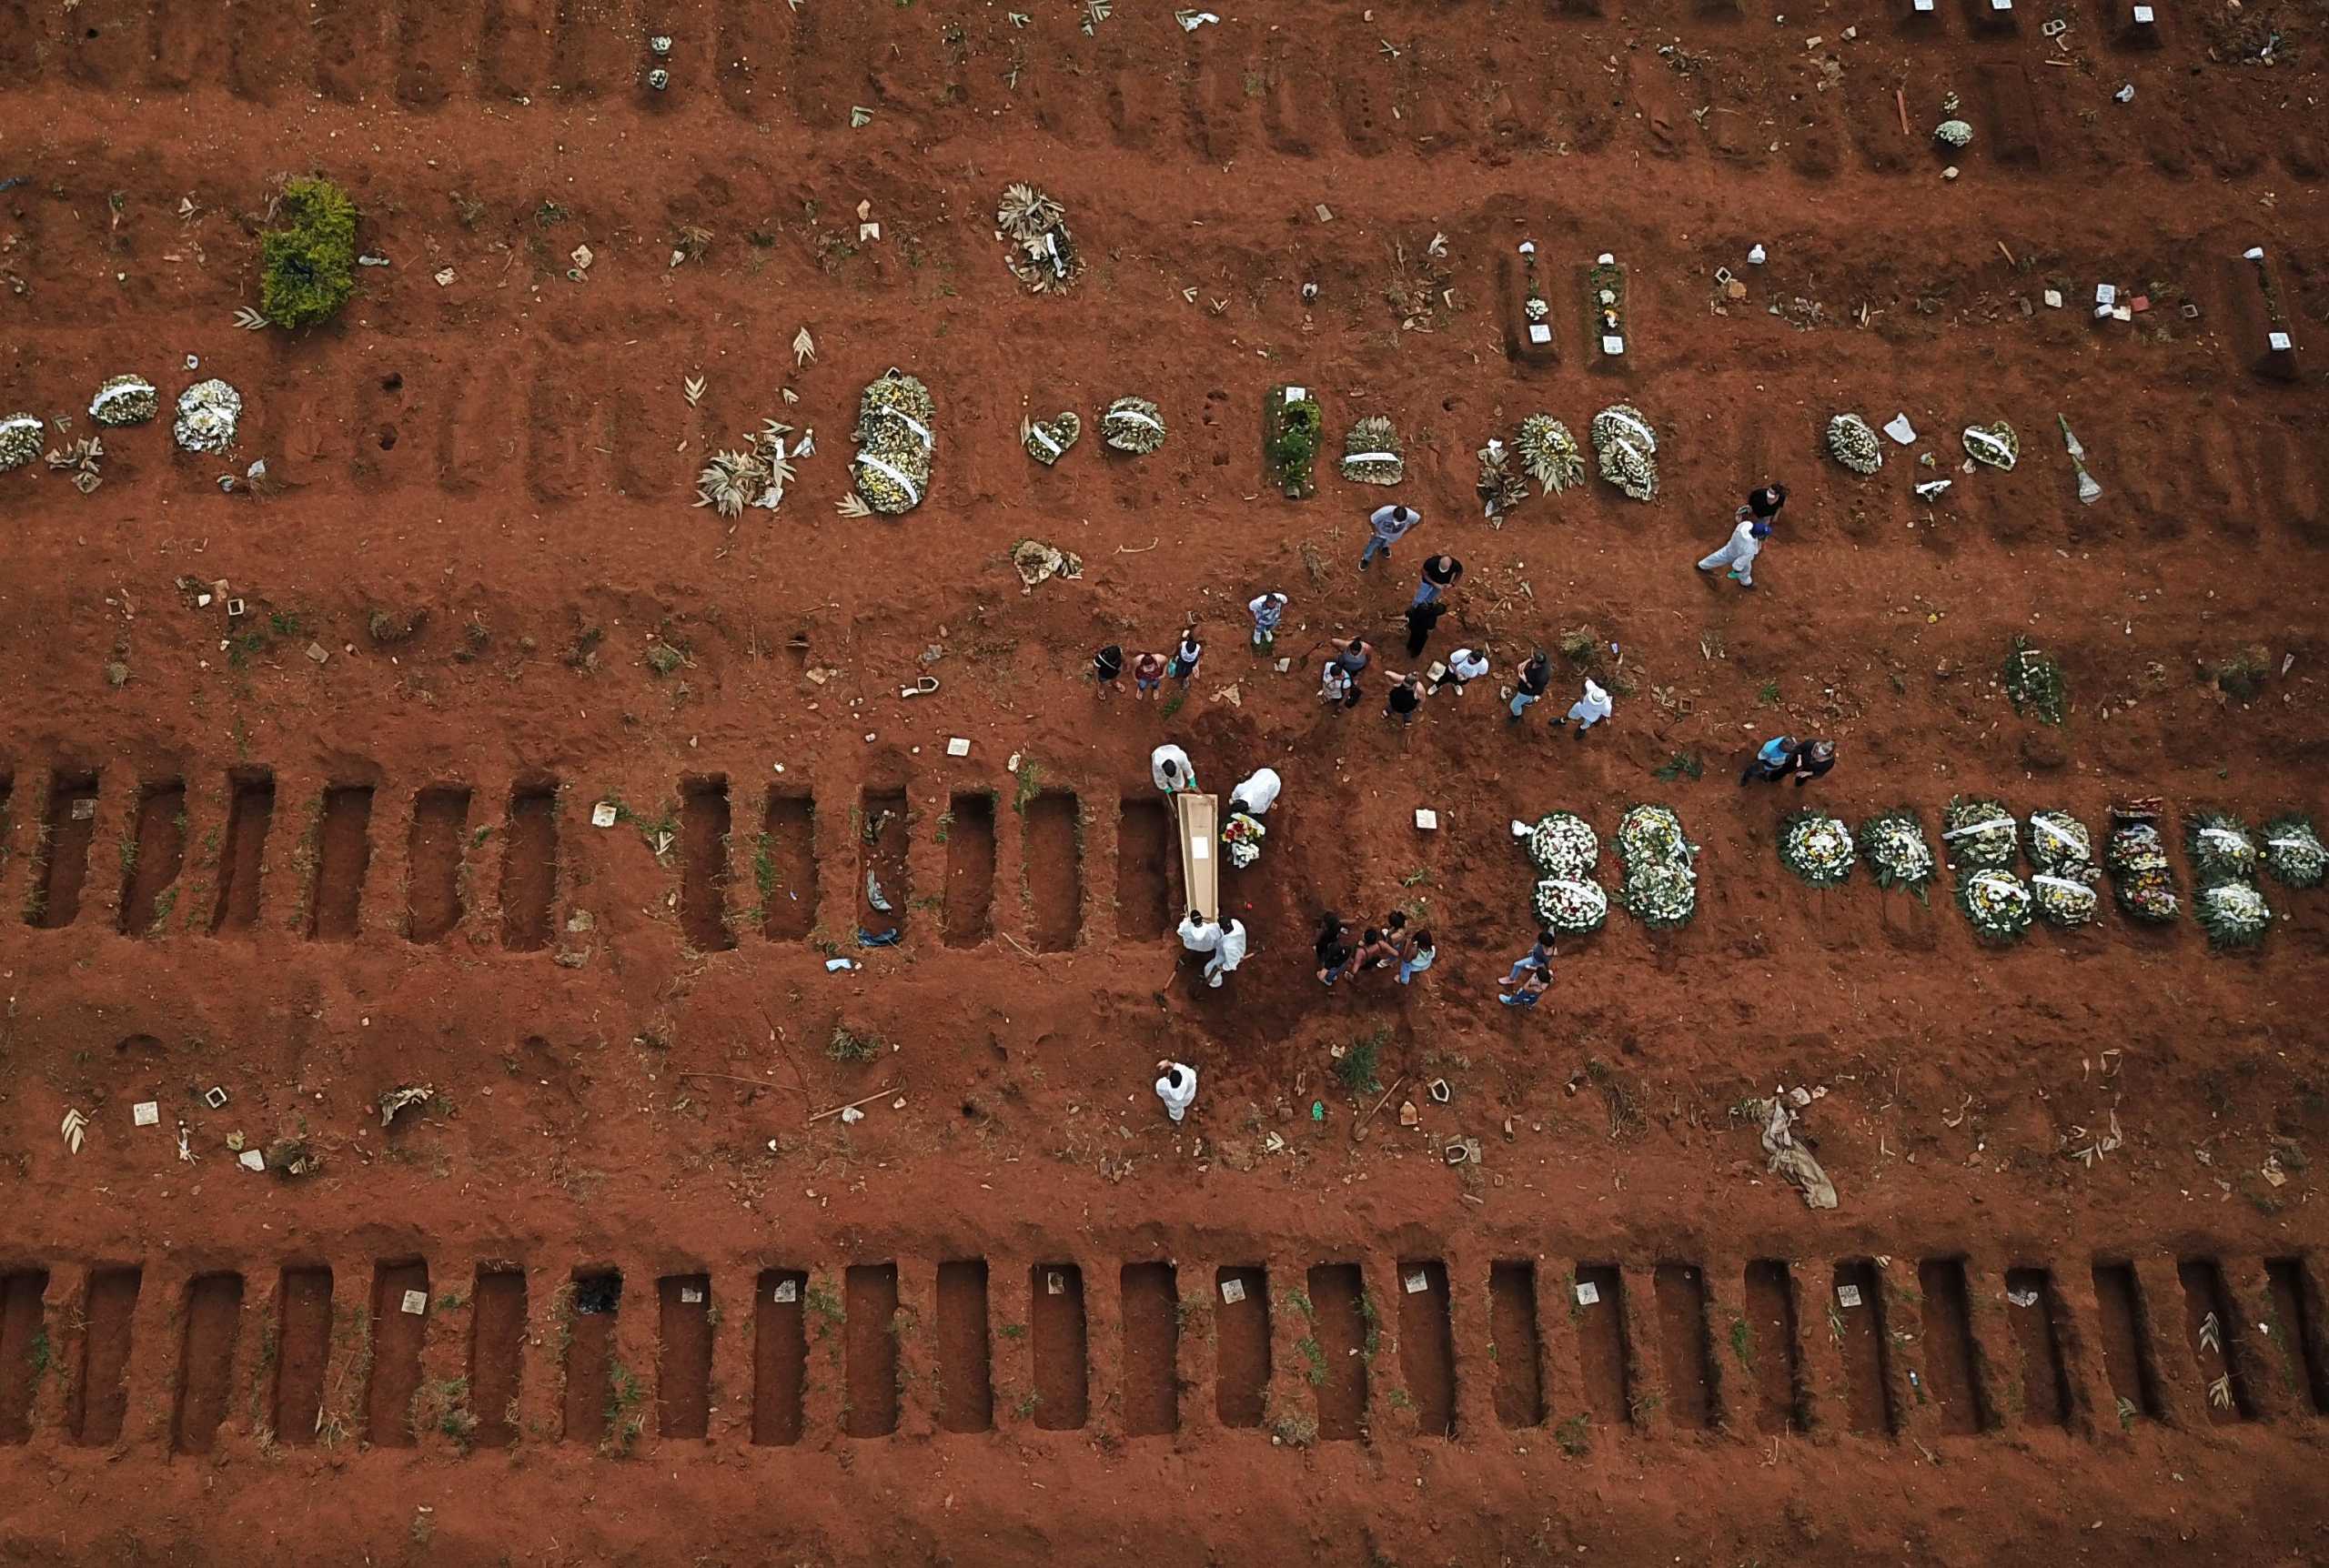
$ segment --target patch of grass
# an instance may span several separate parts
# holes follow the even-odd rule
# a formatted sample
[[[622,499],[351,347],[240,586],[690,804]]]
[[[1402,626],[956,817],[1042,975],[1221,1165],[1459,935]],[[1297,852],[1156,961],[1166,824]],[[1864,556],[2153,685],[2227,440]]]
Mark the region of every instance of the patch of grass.
[[[1564,630],[1559,636],[1556,646],[1562,656],[1573,665],[1584,668],[1594,660],[1601,641],[1592,628],[1580,626]]]
[[[1682,751],[1673,754],[1668,762],[1653,771],[1653,777],[1661,781],[1669,782],[1685,777],[1695,782],[1703,777],[1703,762],[1696,751]]]
[[[1557,1444],[1571,1458],[1583,1457],[1589,1446],[1589,1419],[1582,1413],[1570,1416],[1557,1425],[1553,1434]]]
[[[823,1338],[843,1322],[844,1309],[838,1292],[828,1283],[811,1283],[802,1291],[802,1300],[805,1310],[818,1321],[818,1337]]]
[[[1758,689],[1757,700],[1760,706],[1773,706],[1780,702],[1781,696],[1780,681],[1774,679],[1763,682]]]
[[[1185,702],[1186,689],[1182,688],[1168,695],[1160,705],[1159,718],[1163,720],[1170,720]]]
[[[684,650],[660,639],[648,645],[643,658],[654,675],[660,678],[683,667],[688,660]]]
[[[1744,1317],[1733,1317],[1729,1336],[1730,1350],[1742,1367],[1751,1372],[1754,1364],[1754,1350],[1751,1326]]]
[[[1345,1090],[1354,1094],[1378,1092],[1381,1087],[1376,1076],[1380,1052],[1390,1038],[1390,1029],[1384,1027],[1353,1041],[1346,1047],[1342,1057],[1332,1061],[1333,1075]]]
[[[1312,1386],[1323,1386],[1329,1377],[1329,1369],[1324,1351],[1314,1334],[1297,1341],[1296,1349],[1305,1363],[1303,1375]]]
[[[288,180],[276,206],[276,216],[284,226],[262,235],[261,313],[273,324],[291,329],[330,319],[353,294],[357,208],[346,193],[330,180],[311,177]]]
[[[877,1035],[859,1036],[837,1024],[826,1047],[826,1056],[836,1061],[861,1063],[874,1060],[883,1052],[883,1043]]]
[[[620,1362],[611,1362],[609,1370],[609,1396],[605,1409],[606,1434],[601,1444],[602,1451],[613,1457],[629,1457],[645,1425],[642,1407],[646,1394],[645,1382]]]
[[[469,1383],[465,1378],[423,1380],[412,1397],[411,1421],[415,1432],[437,1431],[468,1452],[479,1418],[468,1406]]]
[[[1274,1440],[1288,1447],[1307,1448],[1316,1443],[1318,1433],[1317,1424],[1314,1419],[1297,1412],[1288,1412],[1278,1416],[1272,1422],[1271,1430]]]
[[[1400,887],[1408,889],[1429,884],[1433,881],[1433,873],[1427,868],[1419,868],[1400,879]]]
[[[935,821],[933,836],[935,842],[941,845],[946,844],[951,835],[951,830],[954,819],[952,810],[948,809],[941,813]]]
[[[999,1326],[997,1332],[1003,1338],[1015,1341],[1024,1338],[1028,1331],[1026,1325],[1019,1323],[1005,1323]]]
[[[1013,811],[1023,815],[1028,807],[1040,792],[1040,770],[1033,759],[1023,758],[1020,766],[1014,774],[1016,784],[1013,804]]]

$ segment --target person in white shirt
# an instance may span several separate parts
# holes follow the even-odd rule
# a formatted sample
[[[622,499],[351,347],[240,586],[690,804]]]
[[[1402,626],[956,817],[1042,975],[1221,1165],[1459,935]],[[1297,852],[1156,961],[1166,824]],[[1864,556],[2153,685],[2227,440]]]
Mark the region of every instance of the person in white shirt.
[[[1419,513],[1403,505],[1388,505],[1376,510],[1369,518],[1370,538],[1363,552],[1359,566],[1363,571],[1374,557],[1379,553],[1388,559],[1391,547],[1422,520]]]
[[[1243,812],[1256,819],[1265,816],[1281,793],[1281,779],[1276,771],[1265,767],[1258,769],[1235,787],[1229,799],[1229,809],[1234,812]]]
[[[1190,759],[1183,748],[1166,742],[1152,751],[1152,779],[1156,788],[1168,795],[1195,789],[1197,786]]]
[[[1785,486],[1769,485],[1750,493],[1747,504],[1738,508],[1733,534],[1724,547],[1696,564],[1702,573],[1728,567],[1728,575],[1747,590],[1755,588],[1751,578],[1752,562],[1769,536],[1777,516],[1788,498]]]
[[[1457,696],[1460,697],[1465,684],[1487,675],[1491,667],[1485,650],[1466,647],[1455,650],[1447,660],[1447,675],[1432,687],[1432,694],[1436,696],[1442,686],[1453,686]]]
[[[1236,969],[1247,952],[1247,934],[1241,922],[1233,918],[1225,929],[1215,927],[1220,932],[1216,947],[1204,969],[1207,985],[1216,989],[1222,986],[1224,974]]]
[[[1187,951],[1212,954],[1216,951],[1223,939],[1223,929],[1218,923],[1205,920],[1196,910],[1190,910],[1177,929],[1177,933]]]
[[[1197,1077],[1195,1068],[1165,1060],[1155,1064],[1161,1075],[1155,1081],[1154,1090],[1172,1121],[1176,1123],[1182,1121],[1195,1098]]]
[[[1575,734],[1581,739],[1586,730],[1612,716],[1612,703],[1608,693],[1588,677],[1585,681],[1583,695],[1566,715],[1552,721],[1552,729],[1562,729],[1572,719],[1579,721]]]
[[[1249,601],[1248,608],[1254,622],[1252,643],[1255,648],[1266,649],[1274,645],[1275,638],[1289,602],[1288,597],[1282,592],[1271,591],[1263,594]]]

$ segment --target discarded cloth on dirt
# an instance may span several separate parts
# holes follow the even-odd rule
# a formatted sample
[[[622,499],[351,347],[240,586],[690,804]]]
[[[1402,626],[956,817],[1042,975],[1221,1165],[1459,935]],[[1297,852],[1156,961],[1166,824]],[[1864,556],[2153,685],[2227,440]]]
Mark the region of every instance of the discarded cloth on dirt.
[[[1761,1122],[1761,1142],[1769,1157],[1768,1170],[1782,1174],[1800,1190],[1808,1208],[1831,1211],[1838,1206],[1838,1193],[1814,1157],[1792,1138],[1791,1127],[1797,1119],[1783,1095],[1750,1102],[1751,1111]]]
[[[1032,588],[1055,576],[1069,580],[1079,579],[1083,572],[1081,558],[1032,538],[1023,538],[1012,548],[1011,560],[1025,586],[1023,591],[1031,591]]]

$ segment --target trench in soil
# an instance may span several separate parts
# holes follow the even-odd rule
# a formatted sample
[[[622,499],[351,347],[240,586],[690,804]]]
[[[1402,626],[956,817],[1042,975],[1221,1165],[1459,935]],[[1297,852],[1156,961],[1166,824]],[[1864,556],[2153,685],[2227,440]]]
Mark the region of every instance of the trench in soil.
[[[1127,1437],[1169,1435],[1178,1430],[1180,1382],[1178,1373],[1179,1304],[1175,1266],[1167,1261],[1125,1263],[1121,1271],[1122,1323],[1124,1339],[1122,1412]]]
[[[2301,1259],[2284,1258],[2266,1261],[2266,1283],[2273,1313],[2272,1337],[2280,1342],[2281,1353],[2288,1359],[2288,1373],[2314,1413],[2329,1413],[2329,1362],[2325,1362],[2317,1300],[2309,1292]]]
[[[848,1436],[860,1438],[887,1436],[897,1428],[899,1400],[896,1339],[898,1300],[897,1271],[894,1264],[851,1265],[844,1275],[844,1430]]]
[[[1595,1422],[1620,1430],[1631,1420],[1629,1359],[1625,1326],[1622,1275],[1617,1266],[1579,1264],[1575,1271],[1570,1303],[1571,1320],[1577,1328],[1587,1414]],[[1581,1287],[1590,1287],[1598,1300],[1587,1304],[1578,1293]]]
[[[1538,1275],[1534,1262],[1523,1261],[1493,1263],[1489,1274],[1491,1347],[1496,1375],[1494,1403],[1498,1422],[1507,1428],[1522,1429],[1541,1425],[1547,1414],[1543,1378],[1543,1352],[1538,1317]]]
[[[2031,1424],[2062,1426],[2068,1423],[2072,1406],[2062,1349],[2062,1305],[2050,1271],[2042,1268],[2010,1269],[2004,1278],[2008,1299],[2005,1309],[2017,1347],[2021,1376],[2021,1415]],[[2034,1294],[2036,1298],[2029,1306],[2016,1305],[2011,1297]]]
[[[233,776],[225,839],[219,865],[217,903],[212,917],[212,932],[247,930],[256,924],[259,912],[265,849],[275,805],[275,786],[271,774],[246,773]]]
[[[317,1442],[333,1317],[333,1276],[328,1267],[287,1270],[281,1277],[277,1314],[278,1328],[272,1418],[277,1441],[288,1445],[308,1446]]]
[[[1216,1415],[1225,1428],[1260,1427],[1265,1418],[1272,1367],[1269,1283],[1266,1271],[1256,1267],[1225,1267],[1218,1271],[1212,1306],[1216,1335]],[[1243,1288],[1243,1299],[1232,1303],[1222,1299],[1221,1286],[1234,1282]]]
[[[658,1282],[660,1352],[657,1377],[657,1433],[663,1438],[701,1439],[708,1435],[713,1337],[711,1282],[706,1274],[666,1276]]]
[[[413,1447],[412,1404],[420,1382],[420,1355],[426,1332],[430,1277],[425,1261],[416,1260],[378,1263],[371,1295],[372,1353],[366,1401],[365,1440],[377,1447]],[[420,1292],[422,1311],[416,1314],[403,1309],[407,1292]]]
[[[818,902],[814,849],[814,807],[810,796],[771,789],[767,798],[761,835],[754,854],[755,897],[761,901],[763,933],[772,940],[802,940],[816,925]]]
[[[2132,1265],[2122,1263],[2097,1263],[2092,1271],[2098,1306],[2098,1330],[2105,1369],[2116,1402],[2123,1410],[2157,1420],[2161,1412],[2155,1371],[2152,1360],[2150,1322],[2138,1281]]]
[[[87,1446],[107,1446],[120,1439],[127,1398],[126,1372],[131,1351],[132,1327],[143,1271],[133,1267],[99,1270],[90,1276],[86,1302],[79,1374],[72,1397],[70,1428],[74,1442]]]
[[[42,839],[35,847],[38,903],[28,922],[40,929],[59,929],[70,925],[77,916],[87,876],[89,853],[96,825],[94,815],[76,815],[76,810],[93,811],[98,797],[98,780],[95,774],[58,775],[53,780]]]
[[[943,1430],[957,1432],[983,1432],[993,1426],[993,1411],[987,1264],[982,1260],[942,1261],[937,1271],[936,1296],[940,1397],[939,1423]]]
[[[409,940],[423,944],[439,941],[458,926],[463,916],[461,873],[472,791],[460,786],[441,786],[423,789],[416,799],[408,845],[407,932]]]
[[[1890,1435],[1897,1429],[1889,1374],[1890,1347],[1886,1330],[1884,1304],[1876,1271],[1868,1260],[1839,1262],[1834,1271],[1830,1307],[1831,1333],[1840,1335],[1846,1376],[1848,1418],[1852,1431]],[[1848,1288],[1858,1290],[1860,1305],[1850,1308],[1842,1303],[1841,1292]]]
[[[2204,1388],[2210,1421],[2220,1425],[2256,1419],[2242,1353],[2242,1326],[2233,1311],[2220,1268],[2213,1261],[2189,1259],[2179,1261],[2177,1271],[2184,1300],[2187,1338]],[[2213,1334],[2205,1326],[2213,1318]]]
[[[1366,1434],[1370,1357],[1373,1347],[1360,1266],[1356,1264],[1320,1264],[1309,1270],[1307,1283],[1311,1310],[1307,1339],[1302,1343],[1306,1374],[1315,1386],[1319,1438],[1329,1441],[1358,1440]]]
[[[0,1444],[20,1444],[29,1440],[31,1405],[50,1352],[43,1303],[49,1278],[45,1271],[16,1271],[0,1277]]]
[[[1713,1424],[1717,1412],[1714,1369],[1711,1363],[1704,1281],[1699,1267],[1688,1264],[1659,1264],[1652,1278],[1659,1329],[1660,1352],[1668,1409],[1676,1427],[1705,1431]]]
[[[1939,1430],[1945,1433],[1964,1434],[1980,1432],[1992,1424],[1981,1393],[1977,1347],[1972,1333],[1967,1279],[1962,1259],[1930,1259],[1921,1261],[1918,1271],[1928,1396],[1937,1407]]]
[[[1456,1379],[1447,1272],[1443,1261],[1400,1262],[1398,1342],[1401,1375],[1406,1394],[1412,1402],[1417,1433],[1427,1436],[1454,1437],[1456,1425]]]
[[[540,950],[552,940],[553,910],[558,873],[557,795],[553,785],[520,787],[512,793],[504,845],[499,894],[503,913],[503,944],[511,950]]]
[[[1175,928],[1177,913],[1174,909],[1178,846],[1170,815],[1154,794],[1123,799],[1118,839],[1117,931],[1120,938],[1154,939]]]
[[[1743,1334],[1733,1336],[1733,1358],[1745,1360],[1757,1389],[1757,1430],[1765,1435],[1804,1431],[1806,1425],[1796,1299],[1790,1267],[1780,1260],[1756,1260],[1746,1265],[1743,1290]]]
[[[1087,1332],[1083,1275],[1074,1264],[1036,1264],[1031,1271],[1031,1311],[1036,1426],[1048,1430],[1074,1430],[1083,1426],[1088,1415],[1088,1372]]]
[[[172,1422],[172,1451],[186,1453],[206,1453],[212,1449],[216,1433],[231,1403],[231,1376],[244,1298],[244,1281],[238,1273],[215,1272],[197,1276],[188,1282],[179,1351],[178,1379]]]
[[[943,935],[946,946],[962,948],[977,946],[990,938],[997,853],[994,797],[985,792],[958,792],[951,798],[947,828]]]
[[[733,950],[737,942],[729,923],[728,899],[731,879],[729,851],[731,815],[728,786],[724,776],[684,780],[682,788],[678,849],[681,872],[680,910],[682,930],[689,946],[701,953]]]
[[[868,789],[862,796],[862,815],[858,841],[860,861],[854,905],[860,927],[876,935],[890,930],[906,931],[912,892],[908,871],[909,825],[906,796],[902,790],[882,791]],[[876,884],[887,909],[875,908],[873,899]],[[988,885],[991,899],[991,851]]]
[[[1037,795],[1028,809],[1025,819],[1024,864],[1033,947],[1044,953],[1074,950],[1080,933],[1083,899],[1082,850],[1078,799],[1071,792],[1046,790]]]
[[[566,1442],[596,1445],[609,1436],[610,1420],[616,1399],[614,1348],[623,1282],[620,1272],[599,1271],[575,1274],[564,1369],[561,1433]],[[601,1310],[582,1311],[585,1302]]]
[[[182,781],[174,779],[147,786],[140,793],[134,829],[134,857],[124,876],[118,929],[123,935],[142,936],[152,934],[163,910],[162,896],[174,884],[183,868],[186,839],[185,788]]]
[[[370,786],[334,786],[325,792],[319,821],[308,937],[318,940],[347,940],[355,938],[359,926],[361,899],[370,857],[368,835],[374,792]]]
[[[797,1271],[762,1270],[756,1282],[753,1363],[752,1442],[762,1446],[798,1443],[802,1434],[807,1349],[803,1312],[808,1286],[806,1275]]]
[[[475,1279],[471,1312],[471,1339],[469,1372],[470,1410],[477,1421],[470,1438],[478,1448],[509,1447],[516,1437],[515,1404],[519,1392],[528,1298],[526,1274],[519,1269],[480,1269]]]

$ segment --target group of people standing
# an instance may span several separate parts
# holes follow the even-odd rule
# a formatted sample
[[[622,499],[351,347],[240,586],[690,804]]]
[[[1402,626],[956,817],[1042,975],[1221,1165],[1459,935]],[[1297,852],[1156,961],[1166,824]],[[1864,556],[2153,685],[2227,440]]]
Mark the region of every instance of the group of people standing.
[[[1394,910],[1356,934],[1336,911],[1324,914],[1314,945],[1316,978],[1328,988],[1374,970],[1394,969],[1402,986],[1433,966],[1437,953],[1429,929],[1410,929],[1406,911]],[[1412,723],[1425,700],[1488,677],[1495,666],[1486,646],[1467,643],[1425,670],[1385,670],[1385,719],[1403,728]],[[1770,483],[1751,492],[1736,510],[1730,537],[1696,567],[1752,591],[1754,563],[1772,535],[1788,495],[1785,486]],[[1466,568],[1457,557],[1440,552],[1426,558],[1404,616],[1408,662],[1420,661]],[[1793,779],[1800,789],[1835,766],[1836,746],[1830,739],[1780,736],[1766,741],[1747,763],[1739,784]],[[1336,636],[1320,674],[1319,699],[1339,713],[1365,701],[1364,679],[1377,662],[1376,649],[1362,636]],[[1241,921],[1208,920],[1192,908],[1177,930],[1185,949],[1206,955],[1205,979],[1216,989],[1245,957],[1249,940]],[[1155,697],[1167,678],[1185,686],[1200,667],[1204,646],[1195,625],[1185,626],[1172,654],[1139,653],[1129,661],[1136,700]],[[1533,1008],[1551,985],[1555,933],[1546,929],[1505,976],[1497,999],[1506,1006]],[[1553,663],[1541,648],[1511,666],[1511,684],[1502,695],[1507,723],[1516,724],[1552,689]],[[1393,503],[1373,511],[1357,566],[1363,573],[1395,549],[1424,519],[1413,507]],[[1578,739],[1614,717],[1611,693],[1588,674],[1580,695],[1549,728],[1570,728]],[[1272,655],[1291,601],[1287,594],[1272,588],[1248,601],[1252,648]],[[1161,1060],[1155,1090],[1174,1121],[1181,1121],[1195,1097],[1195,1068]],[[1264,768],[1244,782],[1231,797],[1231,811],[1259,819],[1275,800],[1280,788],[1276,772]],[[1152,778],[1167,793],[1197,788],[1186,752],[1167,744],[1152,756]],[[1122,647],[1112,644],[1096,651],[1092,665],[1100,698],[1118,695],[1128,661]]]

